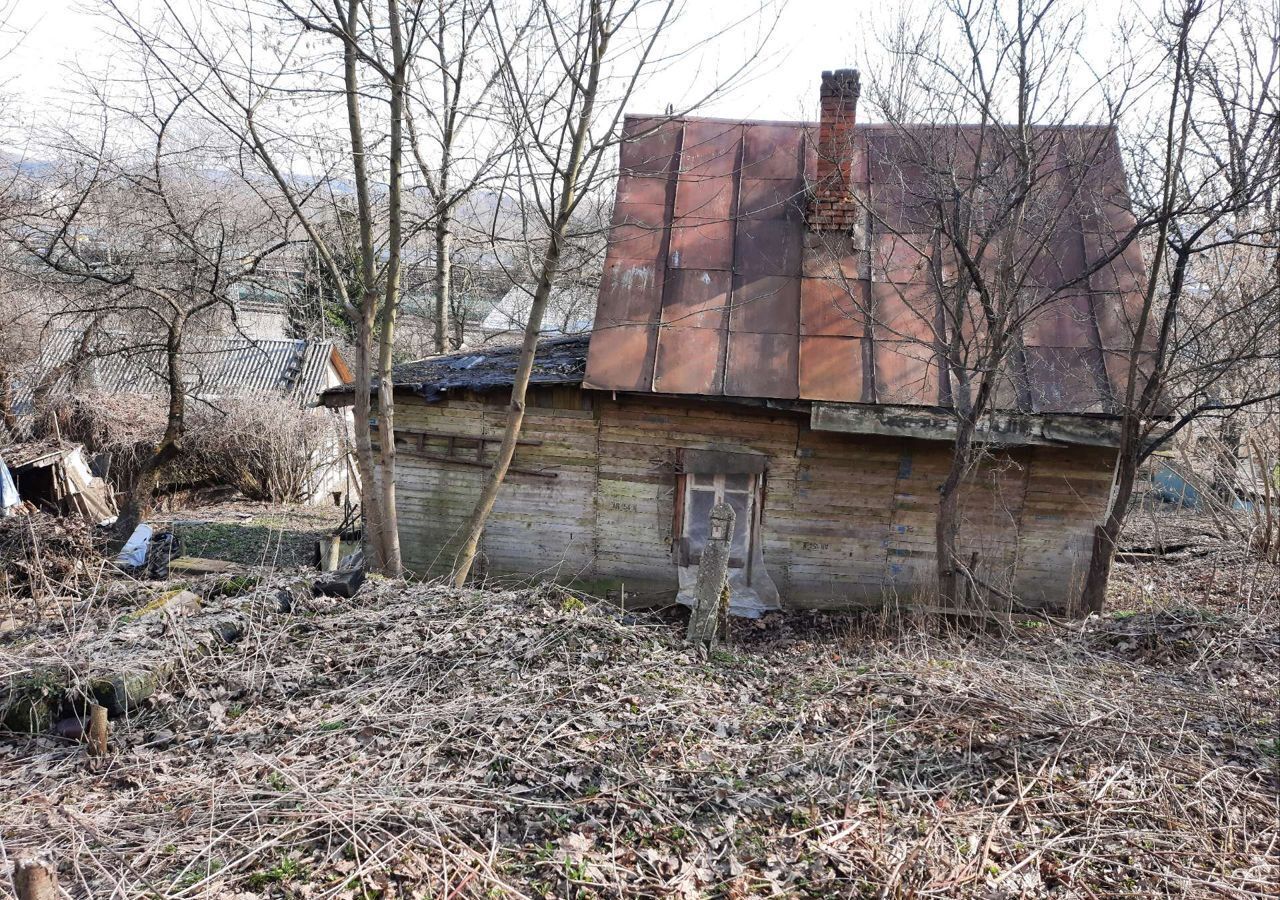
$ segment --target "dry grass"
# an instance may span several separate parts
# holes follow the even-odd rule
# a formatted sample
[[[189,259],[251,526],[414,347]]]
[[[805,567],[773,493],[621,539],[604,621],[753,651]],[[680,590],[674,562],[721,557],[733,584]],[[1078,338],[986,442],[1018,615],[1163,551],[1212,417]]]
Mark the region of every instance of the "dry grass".
[[[555,588],[503,593],[371,582],[354,601],[309,600],[286,615],[248,598],[246,636],[208,657],[186,656],[169,688],[113,727],[113,756],[105,770],[90,767],[82,744],[45,737],[0,743],[0,798],[4,862],[33,850],[57,860],[63,885],[73,896],[244,897],[748,896],[1271,897],[1280,885],[1277,730],[1280,642],[1276,599],[1240,601],[1241,582],[1221,574],[1210,607],[1194,603],[1203,560],[1122,567],[1117,585],[1124,612],[1071,627],[1029,622],[987,634],[795,613],[737,627],[732,646],[705,659],[683,646],[678,622],[643,616],[630,625]],[[11,672],[50,662],[90,668],[106,655],[99,626],[139,601],[120,590],[98,595],[95,608],[0,645],[0,669]],[[131,646],[187,648],[207,622],[160,617]]]

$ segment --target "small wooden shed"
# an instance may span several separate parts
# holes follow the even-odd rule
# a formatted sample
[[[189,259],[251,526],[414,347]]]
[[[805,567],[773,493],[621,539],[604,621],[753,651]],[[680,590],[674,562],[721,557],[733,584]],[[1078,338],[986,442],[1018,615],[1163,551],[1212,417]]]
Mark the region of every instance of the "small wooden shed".
[[[949,465],[948,415],[925,408],[844,412],[811,402],[722,397],[688,397],[584,388],[590,339],[570,336],[541,344],[520,443],[482,542],[478,574],[534,576],[615,587],[640,600],[671,598],[691,586],[710,508],[721,497],[738,511],[731,574],[735,612],[749,614],[781,606],[831,608],[927,604],[934,582],[934,524],[938,486]],[[1027,606],[1064,612],[1078,594],[1092,539],[1109,494],[1114,453],[1111,423],[1096,418],[1044,415],[1005,417],[1003,432],[987,436],[1000,445],[964,490],[962,540],[965,556],[976,553],[982,578]],[[502,433],[518,347],[482,354],[456,354],[399,367],[397,378],[398,497],[402,548],[408,569],[422,576],[446,575]],[[350,393],[330,392],[330,402],[347,402]]]
[[[610,242],[592,336],[542,341],[520,444],[481,545],[480,572],[622,582],[628,595],[675,595],[690,589],[711,506],[723,499],[737,510],[731,569],[734,608],[747,614],[781,606],[929,605],[935,587],[935,512],[954,441],[953,387],[938,355],[947,327],[929,283],[948,277],[913,228],[910,179],[927,177],[903,157],[903,135],[885,127],[854,125],[855,73],[826,73],[820,124],[628,117]],[[1137,249],[1118,240],[1132,225],[1115,134],[1105,128],[1041,129],[1034,137],[1064,185],[1035,288],[1059,297],[1018,333],[993,414],[979,436],[991,450],[962,488],[960,550],[988,588],[985,601],[1064,612],[1075,603],[1112,485],[1118,401],[1125,387],[1133,340],[1128,325],[1145,279]],[[396,370],[401,540],[407,565],[424,576],[447,571],[501,435],[517,348],[434,357]],[[1074,165],[1087,144],[1092,164]],[[860,296],[868,301],[856,310],[841,306]]]

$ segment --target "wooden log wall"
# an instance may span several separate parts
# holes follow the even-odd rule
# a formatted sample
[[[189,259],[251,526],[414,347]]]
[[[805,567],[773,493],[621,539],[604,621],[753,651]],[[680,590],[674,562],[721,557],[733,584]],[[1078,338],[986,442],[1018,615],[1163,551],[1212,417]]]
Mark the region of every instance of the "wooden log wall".
[[[513,465],[521,471],[505,483],[482,544],[481,574],[621,580],[631,595],[670,595],[677,587],[672,548],[677,477],[681,449],[732,450],[767,454],[761,523],[764,563],[787,605],[833,608],[922,601],[934,582],[934,510],[951,446],[945,442],[812,431],[801,414],[725,404],[586,392],[571,388],[537,388],[530,392],[522,438]],[[1089,536],[1106,503],[1113,452],[1099,448],[1034,448],[1000,450],[984,461],[966,485],[961,505],[961,550],[991,598],[1016,596],[1022,604],[1063,611],[1077,592],[1088,561]],[[416,452],[413,431],[500,438],[505,412],[500,398],[474,395],[431,406],[408,396],[398,403],[400,521],[406,565],[418,575],[447,573],[486,469]]]

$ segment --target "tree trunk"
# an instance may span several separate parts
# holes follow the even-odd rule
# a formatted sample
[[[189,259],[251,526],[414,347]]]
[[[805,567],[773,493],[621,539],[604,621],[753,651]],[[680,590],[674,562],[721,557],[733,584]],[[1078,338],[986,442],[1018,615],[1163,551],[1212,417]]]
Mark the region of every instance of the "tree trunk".
[[[165,470],[181,453],[181,440],[185,432],[185,385],[181,369],[181,354],[185,321],[179,318],[170,324],[166,341],[166,374],[169,397],[166,428],[161,441],[141,466],[131,486],[114,527],[113,551],[118,551],[127,541],[137,527],[150,512],[156,489]]]
[[[602,14],[600,0],[591,0],[592,40],[588,77],[582,87],[581,107],[575,121],[571,106],[565,122],[572,127],[572,140],[560,183],[560,190],[554,218],[550,221],[549,240],[525,329],[522,347],[514,379],[507,420],[498,454],[467,525],[466,537],[455,559],[453,578],[455,586],[462,587],[468,578],[488,518],[491,513],[514,454],[524,417],[526,393],[534,362],[543,319],[551,291],[560,269],[566,233],[579,199],[580,179],[601,79],[603,61],[609,45],[609,33],[600,28]]]
[[[1138,461],[1137,418],[1130,416],[1124,421],[1121,445],[1118,449],[1114,484],[1105,522],[1095,527],[1089,564],[1081,594],[1080,604],[1084,613],[1100,613],[1104,608],[1109,579],[1119,536],[1124,524],[1135,484]]]
[[[950,606],[959,603],[958,538],[960,528],[959,513],[960,489],[972,462],[973,440],[976,423],[977,409],[983,408],[989,396],[988,379],[979,387],[975,403],[965,402],[970,387],[967,379],[957,379],[962,395],[956,399],[957,404],[967,408],[958,412],[957,431],[949,470],[946,478],[940,487],[935,530],[936,573],[938,598],[941,605]]]
[[[127,541],[137,527],[151,512],[155,493],[166,466],[179,455],[178,447],[163,442],[142,464],[123,502],[114,527],[111,550],[116,553]]]
[[[373,454],[370,421],[372,414],[371,339],[367,323],[362,319],[357,325],[357,338],[355,350],[355,366],[353,418],[357,468],[361,482],[361,494],[364,524],[363,545],[369,569],[381,572],[383,561],[382,517],[380,513],[380,494]]]
[[[388,260],[379,345],[379,440],[381,460],[380,487],[380,502],[382,517],[383,573],[394,578],[403,574],[396,504],[396,451],[394,425],[393,349],[400,288],[402,225],[403,106],[404,98],[405,62],[399,16],[398,0],[387,0],[393,57],[389,159],[389,210]]]
[[[563,224],[554,229],[531,307],[511,396],[503,438],[494,463],[467,524],[466,537],[455,559],[453,578],[456,587],[464,585],[470,573],[488,517],[492,511],[500,488],[513,458],[525,411],[525,397],[532,370],[542,320],[559,266],[562,249]]]
[[[453,239],[446,213],[438,210],[435,226],[436,271],[435,276],[435,326],[434,343],[436,353],[441,354],[448,352],[451,302],[451,283],[452,273],[451,256]]]
[[[1190,132],[1191,101],[1183,102],[1183,80],[1187,77],[1190,30],[1200,11],[1187,6],[1179,26],[1174,75],[1166,124],[1163,176],[1153,255],[1142,308],[1139,313],[1129,354],[1125,393],[1121,409],[1121,435],[1111,498],[1105,522],[1095,530],[1090,562],[1081,596],[1081,604],[1086,612],[1102,612],[1117,541],[1126,517],[1141,458],[1141,422],[1155,406],[1160,390],[1161,364],[1166,358],[1176,305],[1184,281],[1188,260],[1185,249],[1176,262],[1164,310],[1163,323],[1157,336],[1151,375],[1139,398],[1137,387],[1140,369],[1139,361],[1155,306],[1157,284],[1165,265],[1169,234],[1173,226],[1179,178]]]
[[[378,296],[372,207],[361,113],[356,40],[359,33],[361,3],[357,0],[347,0],[345,30],[343,45],[344,89],[357,204],[361,258],[361,298],[356,356],[355,442],[360,473],[365,482],[362,486],[362,503],[365,515],[365,545],[370,569],[381,572],[388,561],[386,534],[390,526],[382,501],[384,494],[380,486],[373,456],[370,423],[374,336],[377,325]]]
[[[954,605],[958,596],[958,574],[956,570],[958,533],[959,529],[958,517],[959,495],[958,484],[951,484],[949,478],[940,490],[935,532],[936,570],[939,601],[944,606]]]

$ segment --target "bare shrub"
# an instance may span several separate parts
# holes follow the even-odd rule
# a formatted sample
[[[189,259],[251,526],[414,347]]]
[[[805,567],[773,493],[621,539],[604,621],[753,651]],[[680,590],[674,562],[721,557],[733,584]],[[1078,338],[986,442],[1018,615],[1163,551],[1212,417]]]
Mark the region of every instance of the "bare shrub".
[[[336,460],[342,451],[336,420],[328,410],[299,408],[294,397],[277,393],[233,395],[195,404],[189,410],[180,454],[168,464],[163,474],[161,492],[202,485],[233,486],[250,499],[273,502],[302,502],[311,495],[317,474]],[[136,394],[85,392],[63,394],[51,401],[46,412],[50,431],[55,420],[59,435],[84,444],[90,452],[111,455],[107,475],[117,490],[128,490],[144,463],[165,432],[167,407],[163,398]]]
[[[90,453],[109,455],[110,461],[105,475],[117,491],[124,492],[130,489],[144,460],[162,438],[165,428],[167,405],[163,398],[147,395],[58,389],[37,412],[37,433],[60,437],[83,444]]]
[[[328,410],[299,408],[293,399],[280,394],[234,396],[220,400],[216,408],[208,407],[201,410],[188,435],[188,447],[194,465],[215,482],[234,486],[251,499],[275,502],[302,502],[312,493],[317,473],[333,463],[341,452],[335,417]]]

